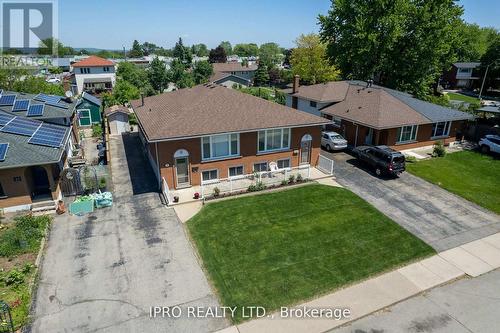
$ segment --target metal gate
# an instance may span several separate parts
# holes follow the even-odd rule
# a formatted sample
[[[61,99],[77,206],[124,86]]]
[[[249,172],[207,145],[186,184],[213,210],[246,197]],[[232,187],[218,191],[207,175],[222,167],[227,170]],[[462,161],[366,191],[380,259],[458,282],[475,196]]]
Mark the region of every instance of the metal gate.
[[[14,327],[11,315],[9,306],[4,302],[0,300],[0,332],[3,333],[13,333],[14,331]]]
[[[62,171],[61,176],[61,189],[63,196],[73,196],[81,194],[83,190],[80,178],[79,170],[74,168],[67,168]]]

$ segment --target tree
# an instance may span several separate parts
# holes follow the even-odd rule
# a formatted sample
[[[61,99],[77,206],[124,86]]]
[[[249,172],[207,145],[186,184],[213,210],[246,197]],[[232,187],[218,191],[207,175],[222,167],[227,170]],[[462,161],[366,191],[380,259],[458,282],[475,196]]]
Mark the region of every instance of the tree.
[[[123,80],[118,80],[113,90],[113,97],[115,104],[124,104],[132,100],[140,98],[140,92],[138,88],[128,82]]]
[[[148,74],[149,82],[154,90],[158,93],[162,93],[165,88],[167,87],[168,83],[167,71],[164,62],[157,57],[155,57],[151,63],[149,67]]]
[[[227,55],[231,55],[232,53],[233,52],[231,43],[228,41],[222,41],[219,46],[220,46],[225,50],[226,54]]]
[[[486,52],[489,46],[499,33],[496,29],[488,27],[481,27],[476,24],[470,24],[462,21],[459,26],[459,37],[460,35],[459,43],[455,45],[456,55],[457,60],[465,62],[472,61],[479,61]]]
[[[268,69],[266,65],[264,63],[260,62],[254,76],[254,85],[256,86],[260,86],[267,85],[269,82],[269,78]]]
[[[46,82],[44,78],[30,75],[18,79],[13,85],[13,90],[18,92],[22,92],[35,94],[42,93],[51,95],[55,95],[64,96],[65,91],[62,84],[53,84]]]
[[[225,63],[227,60],[227,54],[225,50],[222,46],[218,46],[217,48],[210,50],[209,57],[209,62],[212,63]]]
[[[371,1],[359,0],[332,0],[332,6],[326,16],[319,15],[322,40],[328,44],[328,55],[331,61],[338,65],[345,78],[372,79],[385,86],[410,92],[418,96],[428,94],[430,85],[436,81],[445,67],[456,59],[454,47],[459,40],[459,26],[463,9],[453,0],[435,0],[421,1],[399,0],[375,0]]]
[[[167,74],[169,81],[174,83],[178,88],[185,88],[192,87],[195,83],[193,76],[190,72],[187,72],[184,64],[178,59],[174,59],[171,64],[169,70]]]
[[[281,73],[282,71],[276,67],[273,67],[268,70],[269,77],[269,81],[271,85],[276,85],[280,84],[282,80],[281,75]]]
[[[236,44],[233,51],[235,54],[241,57],[245,57],[256,56],[259,54],[259,48],[256,43],[252,43],[248,44]]]
[[[173,51],[173,55],[174,57],[179,59],[183,64],[191,64],[192,60],[192,56],[191,49],[187,47],[186,48],[183,44],[182,38],[179,38],[178,42],[176,43],[174,48]]]
[[[488,72],[486,76],[483,94],[490,88],[498,88],[500,84],[499,80],[496,79],[500,77],[500,36],[497,36],[491,43],[484,55],[481,58],[481,65],[480,69],[481,73],[481,80],[485,76],[487,66],[488,68]]]
[[[194,44],[191,49],[192,53],[199,57],[205,57],[209,55],[209,51],[206,45],[202,43],[198,44]]]
[[[54,51],[56,51],[58,56],[63,57],[69,55],[74,55],[75,53],[74,49],[70,47],[64,46],[61,42],[54,38],[48,38],[46,39],[41,41],[39,46],[37,52],[40,55],[53,55]]]
[[[213,66],[207,61],[199,61],[194,65],[193,72],[194,80],[196,84],[199,84],[207,82],[209,78],[213,73]]]
[[[129,52],[128,56],[132,58],[140,58],[144,56],[143,50],[140,44],[137,40],[134,40],[133,43],[132,48]]]
[[[266,43],[261,45],[259,49],[259,62],[263,62],[268,68],[272,67],[277,64],[282,60],[283,56],[282,52],[281,54],[281,49],[278,44],[271,42],[270,43]]]
[[[322,83],[323,82],[338,80],[340,73],[334,66],[330,65],[326,52],[326,45],[322,43],[319,36],[315,34],[300,35],[295,42],[297,47],[293,49],[290,60],[292,67],[293,74],[300,76],[302,80],[310,84]]]
[[[149,82],[148,73],[143,69],[130,62],[121,62],[118,66],[117,71],[117,75],[119,80],[123,80],[128,82],[135,86],[142,93],[149,95],[153,94],[154,92]]]

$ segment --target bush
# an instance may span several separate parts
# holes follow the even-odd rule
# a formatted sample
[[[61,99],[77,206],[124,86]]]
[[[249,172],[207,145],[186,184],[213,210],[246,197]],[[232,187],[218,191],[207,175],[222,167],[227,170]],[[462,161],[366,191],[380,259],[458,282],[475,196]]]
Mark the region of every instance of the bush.
[[[439,141],[434,144],[433,152],[433,156],[438,157],[443,157],[446,155],[446,151],[442,141]]]
[[[296,178],[297,183],[298,182],[302,182],[303,180],[303,178],[301,174],[299,173]]]
[[[257,182],[256,187],[257,191],[260,191],[266,189],[266,185],[262,182]]]
[[[415,163],[417,160],[415,156],[405,156],[405,162],[411,163]]]
[[[282,182],[281,180],[281,185],[284,186],[285,186],[289,183],[288,182],[287,180],[283,180]]]
[[[256,185],[253,185],[253,184],[249,186],[247,190],[249,192],[253,192],[257,191]]]
[[[14,224],[4,231],[0,233],[0,257],[8,257],[19,254],[37,251],[39,247],[41,239],[43,238],[45,230],[50,221],[50,217],[46,216],[33,216],[28,215],[15,218]]]
[[[107,182],[105,177],[101,177],[99,181],[99,187],[100,189],[104,189],[106,186]]]
[[[288,180],[289,184],[291,184],[295,183],[295,177],[294,175],[290,175]]]
[[[99,124],[96,124],[92,125],[92,136],[98,138],[102,137],[103,133],[102,126]]]
[[[220,189],[217,187],[216,186],[213,190],[213,195],[214,197],[218,197],[220,194]]]
[[[6,286],[17,286],[23,283],[25,278],[25,274],[17,269],[13,269],[7,273],[2,279]]]

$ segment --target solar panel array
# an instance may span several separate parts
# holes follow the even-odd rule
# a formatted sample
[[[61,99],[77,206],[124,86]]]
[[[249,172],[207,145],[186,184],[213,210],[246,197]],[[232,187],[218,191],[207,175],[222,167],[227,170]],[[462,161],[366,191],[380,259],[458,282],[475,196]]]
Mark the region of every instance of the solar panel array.
[[[33,135],[28,142],[34,144],[52,147],[56,148],[61,146],[64,140],[66,132],[66,128],[60,126],[52,125],[47,123],[43,123]]]
[[[13,107],[12,111],[27,111],[30,103],[30,101],[25,99],[26,100],[16,100]]]
[[[15,117],[7,113],[0,112],[0,126],[4,126],[5,125]]]
[[[26,116],[31,117],[38,116],[42,116],[44,112],[44,104],[33,104],[35,105],[30,105],[28,110],[26,114]]]
[[[41,101],[48,105],[66,109],[68,108],[68,106],[60,103],[60,102],[62,98],[60,96],[41,94],[37,94],[39,95],[35,96],[35,100]]]
[[[16,117],[5,125],[0,131],[8,133],[21,135],[28,136],[32,136],[38,128],[43,122],[23,118],[21,117]]]
[[[11,106],[14,104],[16,97],[16,95],[2,95],[0,98],[0,106]]]
[[[9,145],[8,143],[0,143],[0,160],[2,163],[5,159],[6,155]]]

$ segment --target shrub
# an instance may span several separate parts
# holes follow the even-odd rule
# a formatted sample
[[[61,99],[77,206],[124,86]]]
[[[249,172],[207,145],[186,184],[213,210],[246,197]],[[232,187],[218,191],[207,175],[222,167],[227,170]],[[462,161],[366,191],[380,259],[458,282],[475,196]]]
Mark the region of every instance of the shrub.
[[[25,278],[25,274],[17,269],[13,269],[7,273],[3,278],[3,282],[4,282],[6,286],[17,286],[23,283]]]
[[[253,192],[257,191],[256,185],[253,185],[253,184],[249,186],[247,190],[249,192]]]
[[[291,184],[295,183],[295,177],[294,175],[290,175],[288,179],[289,184]]]
[[[446,151],[442,141],[439,141],[434,144],[433,152],[433,156],[438,157],[443,157],[446,155]]]
[[[46,216],[33,216],[28,215],[15,218],[13,225],[0,233],[0,257],[7,257],[28,252],[37,251],[41,240],[44,235],[45,229],[50,222],[50,217]]]
[[[217,187],[216,186],[213,190],[213,193],[214,197],[218,197],[220,194],[220,189]]]
[[[405,156],[405,161],[411,163],[415,163],[417,160],[415,156]]]
[[[92,136],[98,138],[102,137],[103,132],[102,127],[100,124],[96,124],[92,125]]]
[[[282,186],[286,186],[288,183],[288,181],[286,180],[282,180],[281,183]]]
[[[301,174],[299,173],[296,178],[297,183],[298,182],[302,182],[303,180],[303,178]]]
[[[102,189],[106,187],[107,182],[105,177],[101,177],[99,180],[99,188]]]
[[[260,191],[266,189],[266,185],[262,182],[257,182],[256,187],[257,191]]]

